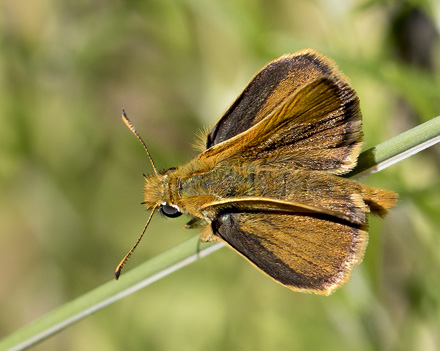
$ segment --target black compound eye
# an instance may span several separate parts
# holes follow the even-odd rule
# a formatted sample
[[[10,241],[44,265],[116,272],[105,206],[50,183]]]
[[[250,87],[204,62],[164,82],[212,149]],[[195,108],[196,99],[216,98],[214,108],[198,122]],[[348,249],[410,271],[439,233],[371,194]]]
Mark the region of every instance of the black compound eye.
[[[163,204],[160,208],[160,212],[166,216],[172,218],[178,217],[182,214],[177,207],[172,206],[167,204]]]

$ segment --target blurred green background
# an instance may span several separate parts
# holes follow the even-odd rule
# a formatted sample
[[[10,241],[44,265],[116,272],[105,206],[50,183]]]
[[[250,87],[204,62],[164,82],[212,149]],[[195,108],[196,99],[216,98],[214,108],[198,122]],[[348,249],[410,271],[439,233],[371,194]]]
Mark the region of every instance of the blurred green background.
[[[440,5],[437,1],[326,1],[252,0],[107,1],[3,0],[0,4],[0,260],[2,269],[0,289],[0,337],[7,335],[53,309],[112,279],[114,268],[139,235],[148,215],[141,205],[143,174],[152,172],[141,146],[120,120],[120,110],[124,108],[149,147],[159,169],[183,164],[197,154],[192,147],[196,134],[205,126],[212,126],[257,70],[282,54],[312,47],[333,58],[352,82],[360,97],[364,116],[365,150],[440,114],[440,47],[439,43]],[[355,270],[352,280],[330,297],[294,293],[274,283],[233,252],[225,248],[108,307],[36,346],[37,350],[440,350],[440,149],[437,145],[363,181],[368,184],[399,192],[400,203],[385,220],[371,219],[370,242],[363,264]],[[181,228],[188,218],[169,219],[155,216],[141,245],[127,266],[127,270],[197,234]]]

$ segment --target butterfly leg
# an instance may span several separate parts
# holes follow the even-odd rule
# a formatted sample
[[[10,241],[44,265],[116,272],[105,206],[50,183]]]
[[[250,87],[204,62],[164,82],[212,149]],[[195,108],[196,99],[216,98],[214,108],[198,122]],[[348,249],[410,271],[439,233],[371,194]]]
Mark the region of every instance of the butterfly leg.
[[[200,241],[203,242],[213,242],[218,240],[217,236],[215,236],[210,225],[206,225],[202,230],[201,232]]]

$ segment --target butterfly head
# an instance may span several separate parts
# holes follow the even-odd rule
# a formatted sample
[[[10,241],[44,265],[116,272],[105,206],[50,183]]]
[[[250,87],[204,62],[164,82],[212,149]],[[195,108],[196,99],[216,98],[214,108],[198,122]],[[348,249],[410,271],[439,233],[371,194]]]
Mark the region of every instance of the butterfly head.
[[[160,207],[165,201],[165,186],[167,175],[159,174],[150,175],[144,176],[145,180],[144,191],[144,199],[143,204],[148,208],[146,209],[151,209],[156,207]]]

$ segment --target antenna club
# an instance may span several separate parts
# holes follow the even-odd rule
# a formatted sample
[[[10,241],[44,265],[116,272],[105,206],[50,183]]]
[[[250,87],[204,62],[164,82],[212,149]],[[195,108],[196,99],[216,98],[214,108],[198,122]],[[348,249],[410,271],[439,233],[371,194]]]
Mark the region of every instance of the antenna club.
[[[115,279],[118,280],[125,265],[143,237],[155,211],[157,207],[157,206],[153,208],[147,221],[141,234],[134,245],[117,266],[115,272]]]

